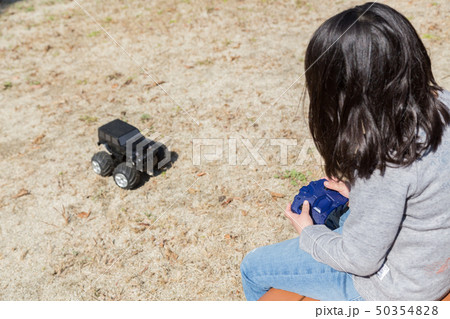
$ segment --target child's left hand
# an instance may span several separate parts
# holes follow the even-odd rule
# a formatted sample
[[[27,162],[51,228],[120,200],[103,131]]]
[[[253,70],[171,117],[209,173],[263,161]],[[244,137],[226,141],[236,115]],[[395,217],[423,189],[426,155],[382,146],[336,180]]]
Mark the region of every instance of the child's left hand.
[[[285,215],[290,221],[298,233],[300,235],[303,229],[308,226],[313,225],[313,221],[311,217],[309,212],[310,208],[310,205],[308,201],[304,201],[302,208],[302,213],[300,214],[293,213],[291,210],[291,204],[288,204],[285,211]]]

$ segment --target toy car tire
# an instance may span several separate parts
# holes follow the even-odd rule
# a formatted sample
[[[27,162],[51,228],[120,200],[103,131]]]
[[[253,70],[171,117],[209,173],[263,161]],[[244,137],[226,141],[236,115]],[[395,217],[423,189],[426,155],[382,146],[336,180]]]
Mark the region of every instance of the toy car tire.
[[[120,187],[124,189],[131,189],[135,187],[138,183],[140,179],[140,172],[135,169],[137,168],[130,166],[129,166],[124,162],[118,165],[114,170],[113,175],[115,183]]]
[[[91,162],[92,168],[96,174],[103,176],[107,176],[111,174],[113,170],[114,167],[114,163],[112,158],[111,155],[104,151],[102,151],[97,153],[92,157]]]

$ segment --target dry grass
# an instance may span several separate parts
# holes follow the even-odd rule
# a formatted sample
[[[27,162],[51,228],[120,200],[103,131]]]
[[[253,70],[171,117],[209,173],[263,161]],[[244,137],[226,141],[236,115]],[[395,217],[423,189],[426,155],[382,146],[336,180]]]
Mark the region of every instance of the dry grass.
[[[255,247],[295,237],[281,210],[299,189],[284,170],[295,170],[301,184],[321,175],[320,166],[311,158],[299,167],[295,165],[296,155],[308,135],[303,111],[297,107],[304,80],[299,81],[272,107],[277,98],[302,72],[305,47],[312,33],[325,18],[359,2],[355,1],[132,1],[80,1],[176,101],[178,106],[71,1],[61,0],[37,1],[27,0],[2,7],[0,15],[0,189],[0,299],[201,300],[242,300],[239,266],[244,254]],[[115,118],[122,118],[141,128],[171,137],[171,149],[180,156],[170,169],[133,191],[124,191],[115,186],[112,178],[100,178],[90,170],[90,158],[96,151],[96,130],[99,125]],[[279,165],[277,148],[266,142],[261,151],[268,165],[228,166],[226,160],[192,165],[192,139],[200,137],[228,138],[247,137],[253,142],[258,138],[298,138],[300,144],[292,149],[287,167]],[[431,54],[438,82],[449,89],[449,3],[445,1],[403,1],[384,1],[402,11],[416,26]],[[248,153],[239,143],[238,162],[242,162]],[[250,124],[269,108],[254,127]],[[184,110],[200,123],[195,124]]]

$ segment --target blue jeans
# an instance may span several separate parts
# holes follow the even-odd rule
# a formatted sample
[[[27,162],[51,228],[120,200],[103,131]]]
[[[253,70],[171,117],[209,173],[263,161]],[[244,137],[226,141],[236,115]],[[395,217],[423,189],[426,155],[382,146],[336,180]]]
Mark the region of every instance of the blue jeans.
[[[293,239],[284,241],[276,244],[257,248],[246,255],[241,265],[241,273],[244,292],[247,300],[257,300],[271,288],[275,288],[293,292],[312,298],[324,301],[329,300],[363,300],[355,288],[351,274],[336,270],[329,266],[319,262],[312,258],[312,256],[299,248],[299,237]],[[349,213],[349,210],[340,218],[340,227],[334,231],[342,234],[342,226]]]

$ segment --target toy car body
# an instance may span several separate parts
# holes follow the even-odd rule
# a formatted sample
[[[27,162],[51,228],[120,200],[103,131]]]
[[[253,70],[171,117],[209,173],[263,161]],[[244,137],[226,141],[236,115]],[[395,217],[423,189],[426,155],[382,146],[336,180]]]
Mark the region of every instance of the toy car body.
[[[91,162],[94,172],[102,176],[107,176],[112,173],[115,181],[118,186],[125,189],[130,189],[135,187],[139,182],[142,172],[153,176],[153,169],[166,155],[166,148],[161,144],[146,138],[137,128],[119,119],[116,119],[98,128],[98,145],[104,145],[108,152],[103,151],[97,153],[92,157]]]
[[[348,206],[348,199],[340,194],[336,191],[328,189],[324,186],[325,179],[311,182],[309,185],[300,188],[299,192],[294,198],[294,200],[291,206],[291,211],[301,215],[303,203],[306,199],[309,203],[311,208],[311,216],[315,224],[323,224],[332,229],[339,227],[339,220],[343,213],[347,212]]]

